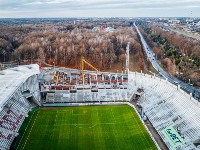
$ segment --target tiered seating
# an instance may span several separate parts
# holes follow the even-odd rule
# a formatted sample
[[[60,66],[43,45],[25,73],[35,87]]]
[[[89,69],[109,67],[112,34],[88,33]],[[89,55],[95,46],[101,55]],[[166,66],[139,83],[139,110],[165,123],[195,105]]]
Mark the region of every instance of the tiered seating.
[[[18,133],[17,133],[26,116],[32,107],[30,103],[22,97],[18,99],[13,98],[9,100],[3,109],[0,113],[0,149],[7,149],[11,144],[14,138]]]
[[[1,87],[0,90],[0,148],[1,150],[5,150],[9,149],[11,144],[17,133],[25,117],[28,113],[32,107],[31,105],[26,98],[24,98],[21,92],[29,91],[30,94],[33,95],[33,101],[39,105],[40,105],[40,97],[37,74],[41,73],[40,72],[39,67],[36,63],[32,65],[20,66],[13,68],[8,69],[1,71],[0,80]]]
[[[97,101],[101,102],[106,101],[104,102],[111,101],[119,101],[128,100],[128,90],[126,89],[98,89],[98,92],[93,92],[89,89],[84,89],[86,90],[77,90],[77,92],[75,93],[70,93],[70,91],[64,90],[57,90],[53,93],[47,93],[46,100],[46,102],[53,103],[60,103],[65,102],[69,103],[78,102],[90,102]]]
[[[145,114],[151,122],[162,138],[165,142],[169,149],[174,149],[170,144],[162,132],[165,128],[169,127],[173,127],[182,138],[183,138],[184,142],[179,149],[187,150],[194,149],[198,149],[193,143],[200,138],[200,104],[189,96],[189,95],[182,91],[176,86],[164,80],[154,77],[146,76],[137,73],[131,74],[132,81],[132,85],[136,85],[139,88],[143,87],[145,96],[140,99],[140,102],[144,109]]]
[[[13,134],[10,133],[2,130],[0,132],[0,148],[3,149],[7,149],[7,148],[11,143],[10,142],[12,138],[14,138]]]

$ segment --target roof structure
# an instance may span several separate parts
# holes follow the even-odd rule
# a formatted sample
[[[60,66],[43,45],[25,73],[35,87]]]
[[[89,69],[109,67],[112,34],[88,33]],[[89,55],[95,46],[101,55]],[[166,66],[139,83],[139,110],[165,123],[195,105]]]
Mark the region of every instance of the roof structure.
[[[5,103],[19,87],[31,76],[40,73],[39,66],[40,65],[34,64],[30,64],[32,65],[20,66],[13,68],[8,69],[1,71],[0,72],[0,87],[1,85],[0,92],[0,108],[4,108],[3,107]]]

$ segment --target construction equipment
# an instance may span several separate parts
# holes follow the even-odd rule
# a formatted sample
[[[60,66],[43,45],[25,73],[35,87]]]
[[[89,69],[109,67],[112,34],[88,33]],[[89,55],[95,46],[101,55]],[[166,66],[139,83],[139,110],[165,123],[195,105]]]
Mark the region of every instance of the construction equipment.
[[[56,79],[57,84],[59,80],[57,74],[56,76],[56,72],[53,73],[55,78],[56,78]]]
[[[98,69],[96,68],[84,59],[84,57],[81,58],[82,74],[82,80],[84,85],[84,64],[86,64],[97,72],[98,72]]]

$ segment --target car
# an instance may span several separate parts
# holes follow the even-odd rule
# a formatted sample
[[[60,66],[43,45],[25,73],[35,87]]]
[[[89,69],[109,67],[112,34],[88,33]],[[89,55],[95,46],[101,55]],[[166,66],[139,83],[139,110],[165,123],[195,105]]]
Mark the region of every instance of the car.
[[[174,84],[178,85],[180,83],[178,81],[174,81]]]
[[[189,83],[188,84],[189,86],[193,86],[193,84]]]

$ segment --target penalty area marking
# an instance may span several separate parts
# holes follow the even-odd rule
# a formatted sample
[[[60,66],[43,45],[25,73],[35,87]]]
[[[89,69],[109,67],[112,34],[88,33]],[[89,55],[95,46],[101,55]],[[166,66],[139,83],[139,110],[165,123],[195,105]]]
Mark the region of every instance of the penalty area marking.
[[[75,111],[71,110],[72,113],[71,114],[76,116],[77,115],[89,115],[87,114],[88,112],[89,111],[84,111],[81,113],[75,113],[73,112]]]
[[[88,127],[87,128],[92,128],[98,125],[114,125],[118,123],[98,123],[97,125],[97,123],[93,125]],[[67,125],[72,125],[77,127],[78,128],[86,128],[86,126],[91,125],[89,124],[69,124]]]
[[[93,111],[95,111],[98,117],[99,115],[99,111],[110,111],[113,119],[114,121],[115,122],[111,122],[97,123],[97,121],[94,125],[90,126],[88,126],[92,124],[87,123],[89,124],[80,124],[78,123],[76,124],[72,123],[74,124],[69,124],[67,125],[72,125],[77,127],[78,128],[87,128],[85,127],[89,128],[93,128],[98,125],[111,125],[118,124],[116,121],[115,116],[112,110],[113,109],[105,109],[107,110],[101,109],[93,109]],[[86,114],[74,114],[72,109],[72,116],[75,115],[88,115]]]

